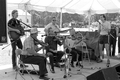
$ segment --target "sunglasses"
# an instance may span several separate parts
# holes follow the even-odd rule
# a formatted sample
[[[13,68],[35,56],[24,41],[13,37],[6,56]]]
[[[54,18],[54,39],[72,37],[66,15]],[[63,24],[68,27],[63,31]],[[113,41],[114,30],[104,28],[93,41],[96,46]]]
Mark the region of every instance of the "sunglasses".
[[[55,21],[57,20],[52,20]]]

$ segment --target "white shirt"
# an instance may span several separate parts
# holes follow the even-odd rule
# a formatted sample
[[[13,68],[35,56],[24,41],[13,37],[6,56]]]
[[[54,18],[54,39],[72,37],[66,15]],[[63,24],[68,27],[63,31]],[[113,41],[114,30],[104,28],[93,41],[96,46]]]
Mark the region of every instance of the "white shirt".
[[[75,40],[70,39],[66,39],[65,41],[65,45],[69,47],[69,48],[73,48],[74,46]]]
[[[51,29],[55,32],[59,32],[60,30],[58,25],[57,24],[53,25],[54,24],[50,23],[44,27],[46,28],[44,29],[45,33],[48,33],[48,29],[51,28],[53,28]]]
[[[111,29],[111,25],[110,22],[106,21],[105,22],[100,24],[100,28],[101,32],[100,30],[100,35],[108,35],[109,30]]]

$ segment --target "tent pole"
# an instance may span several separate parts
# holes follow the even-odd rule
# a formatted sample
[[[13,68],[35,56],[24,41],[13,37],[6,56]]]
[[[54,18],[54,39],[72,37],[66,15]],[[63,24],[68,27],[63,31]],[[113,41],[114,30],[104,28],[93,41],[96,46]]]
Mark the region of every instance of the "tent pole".
[[[89,32],[90,30],[90,25],[91,21],[90,23],[91,14],[88,15],[89,19]]]
[[[25,10],[26,12],[25,11],[26,15],[26,24],[27,22],[27,10]]]
[[[61,7],[60,18],[60,28],[62,28],[62,9]]]
[[[27,24],[27,2],[25,5],[25,18]]]

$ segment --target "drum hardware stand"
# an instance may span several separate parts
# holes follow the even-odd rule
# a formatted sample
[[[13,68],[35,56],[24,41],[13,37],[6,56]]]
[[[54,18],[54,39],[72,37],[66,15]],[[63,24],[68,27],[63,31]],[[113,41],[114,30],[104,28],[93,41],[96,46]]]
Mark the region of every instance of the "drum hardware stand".
[[[70,60],[71,62],[70,57],[70,55],[65,52],[65,61],[64,74],[63,78],[66,78],[68,80],[68,77],[71,77],[73,75],[82,75],[86,78],[87,77],[83,74],[78,72],[79,73],[74,73],[76,74],[69,72],[71,71],[70,64]],[[65,36],[64,41],[67,39]],[[80,71],[80,70],[79,69],[79,71]]]

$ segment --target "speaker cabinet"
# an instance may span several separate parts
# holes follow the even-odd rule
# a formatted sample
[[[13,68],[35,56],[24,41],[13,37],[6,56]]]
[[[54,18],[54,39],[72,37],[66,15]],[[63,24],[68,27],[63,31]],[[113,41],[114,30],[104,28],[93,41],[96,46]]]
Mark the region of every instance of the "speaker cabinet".
[[[96,72],[88,76],[87,75],[87,80],[119,80],[117,73],[115,69],[116,68],[111,67],[109,68],[103,69]]]
[[[115,69],[117,73],[119,78],[120,78],[120,64],[118,64],[114,66]]]
[[[7,22],[6,24],[7,20],[6,9],[6,0],[0,0],[0,44],[1,44],[7,43]]]
[[[118,64],[114,66],[115,70],[120,73],[120,64]]]

